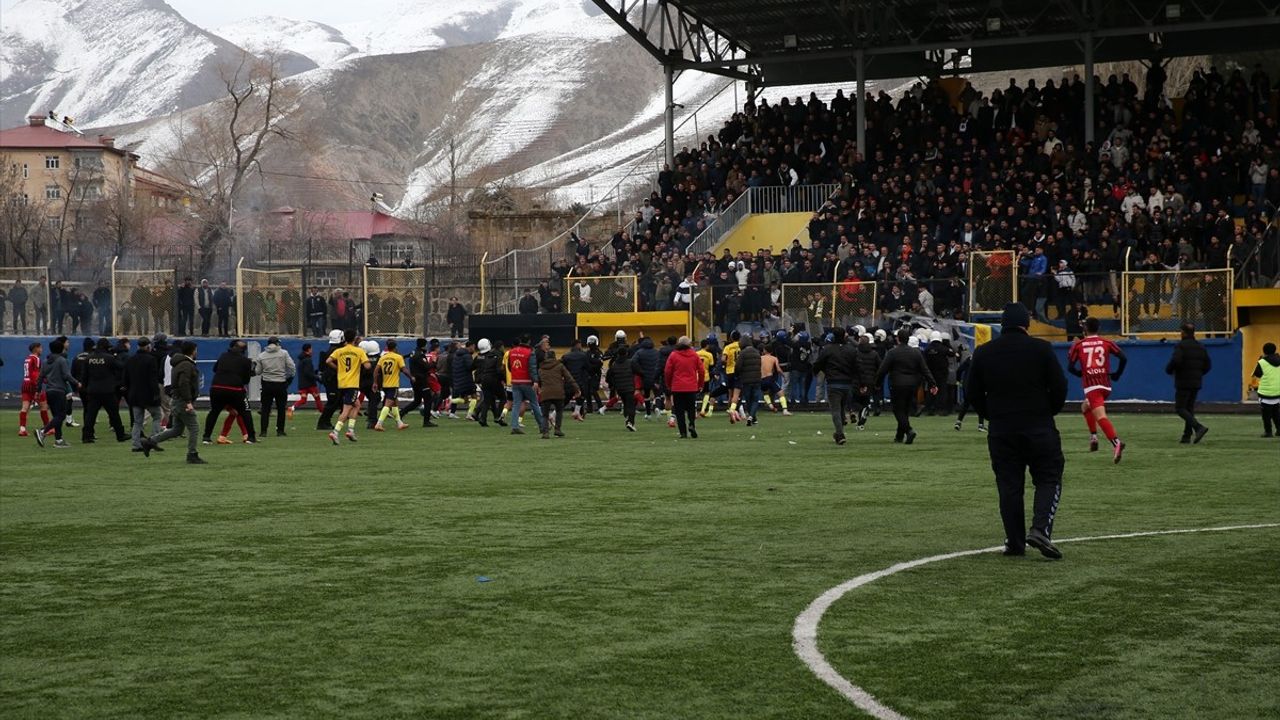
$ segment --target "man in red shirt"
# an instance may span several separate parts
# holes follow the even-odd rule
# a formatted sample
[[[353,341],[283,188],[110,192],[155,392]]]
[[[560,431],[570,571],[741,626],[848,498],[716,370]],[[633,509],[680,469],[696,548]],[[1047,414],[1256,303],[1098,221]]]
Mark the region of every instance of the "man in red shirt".
[[[507,353],[506,368],[510,376],[512,389],[512,410],[511,434],[524,434],[520,424],[520,409],[524,402],[528,402],[543,439],[547,439],[549,435],[548,427],[541,409],[538,396],[540,385],[538,365],[533,355],[528,334],[520,338],[519,343]]]
[[[45,395],[40,386],[42,345],[38,342],[29,344],[29,356],[24,360],[21,387],[20,386],[21,405],[19,419],[19,437],[25,437],[29,435],[26,427],[28,412],[32,405],[39,404],[42,421],[42,427],[48,424],[49,418],[49,411]]]
[[[696,409],[696,396],[707,381],[706,369],[702,359],[691,347],[691,339],[687,336],[681,336],[676,344],[676,349],[668,356],[663,372],[665,387],[673,395],[674,417],[678,425],[680,438],[698,438],[695,427]]]
[[[1086,336],[1072,345],[1068,353],[1068,370],[1073,374],[1081,377],[1085,396],[1081,408],[1090,432],[1090,452],[1098,451],[1097,430],[1100,426],[1113,447],[1113,462],[1120,463],[1125,445],[1118,437],[1112,424],[1106,415],[1105,402],[1111,392],[1111,382],[1120,378],[1127,364],[1127,358],[1121,349],[1113,342],[1098,336],[1099,324],[1097,319],[1091,317],[1086,320]],[[1119,359],[1115,372],[1110,372],[1110,358],[1113,354]]]

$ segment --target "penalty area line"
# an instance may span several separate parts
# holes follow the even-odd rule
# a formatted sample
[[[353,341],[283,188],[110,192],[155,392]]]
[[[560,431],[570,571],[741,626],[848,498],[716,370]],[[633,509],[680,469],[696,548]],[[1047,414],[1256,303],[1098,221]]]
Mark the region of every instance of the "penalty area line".
[[[898,563],[887,568],[855,577],[828,590],[813,601],[795,620],[792,637],[793,651],[818,679],[834,689],[860,709],[878,720],[909,720],[905,716],[882,703],[867,691],[843,676],[829,663],[818,647],[817,640],[818,627],[827,610],[836,602],[855,589],[892,575],[924,565],[971,556],[1002,551],[1003,545],[941,554]],[[1263,523],[1202,528],[1151,531],[1113,534],[1055,540],[1055,544],[1173,535],[1273,528],[1280,527],[1280,523]]]

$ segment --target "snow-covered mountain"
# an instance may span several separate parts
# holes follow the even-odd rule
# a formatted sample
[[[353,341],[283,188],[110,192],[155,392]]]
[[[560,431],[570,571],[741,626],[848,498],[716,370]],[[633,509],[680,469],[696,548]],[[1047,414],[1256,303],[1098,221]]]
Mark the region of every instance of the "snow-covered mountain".
[[[358,52],[338,29],[321,23],[271,16],[258,16],[215,28],[214,34],[256,55],[285,51],[306,58],[319,67],[331,65]]]
[[[204,103],[218,95],[218,67],[235,61],[242,51],[231,43],[188,22],[162,0],[20,0],[0,11],[0,126],[9,127],[22,123],[26,114],[52,111],[75,118],[78,125],[108,125],[135,121]]]

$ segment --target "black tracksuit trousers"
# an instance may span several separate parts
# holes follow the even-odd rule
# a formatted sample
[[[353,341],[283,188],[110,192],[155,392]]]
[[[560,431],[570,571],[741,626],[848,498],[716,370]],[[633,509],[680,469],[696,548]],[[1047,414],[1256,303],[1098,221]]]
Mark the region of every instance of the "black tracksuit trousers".
[[[988,436],[989,452],[998,490],[1000,512],[1008,545],[1017,548],[1025,547],[1027,529],[1024,505],[1025,475],[1029,468],[1034,489],[1033,514],[1031,526],[1044,532],[1047,537],[1052,535],[1053,524],[1060,498],[1064,463],[1059,433],[1053,425],[1023,429],[1011,432],[992,429]]]

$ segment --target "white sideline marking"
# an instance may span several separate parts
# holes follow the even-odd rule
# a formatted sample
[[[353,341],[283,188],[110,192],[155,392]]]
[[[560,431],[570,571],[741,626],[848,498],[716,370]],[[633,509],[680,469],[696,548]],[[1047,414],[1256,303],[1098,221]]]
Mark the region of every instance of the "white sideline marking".
[[[817,629],[825,613],[834,603],[853,590],[881,579],[922,565],[1003,550],[1002,545],[980,549],[961,551],[926,557],[896,564],[884,569],[858,576],[830,589],[814,600],[796,619],[793,629],[793,651],[817,677],[852,702],[860,709],[879,720],[908,720],[908,718],[885,705],[868,692],[845,678],[826,660],[817,645]],[[1205,528],[1153,531],[1071,538],[1054,541],[1058,544],[1065,543],[1134,538],[1139,537],[1270,528],[1280,527],[1280,523],[1266,523]]]

